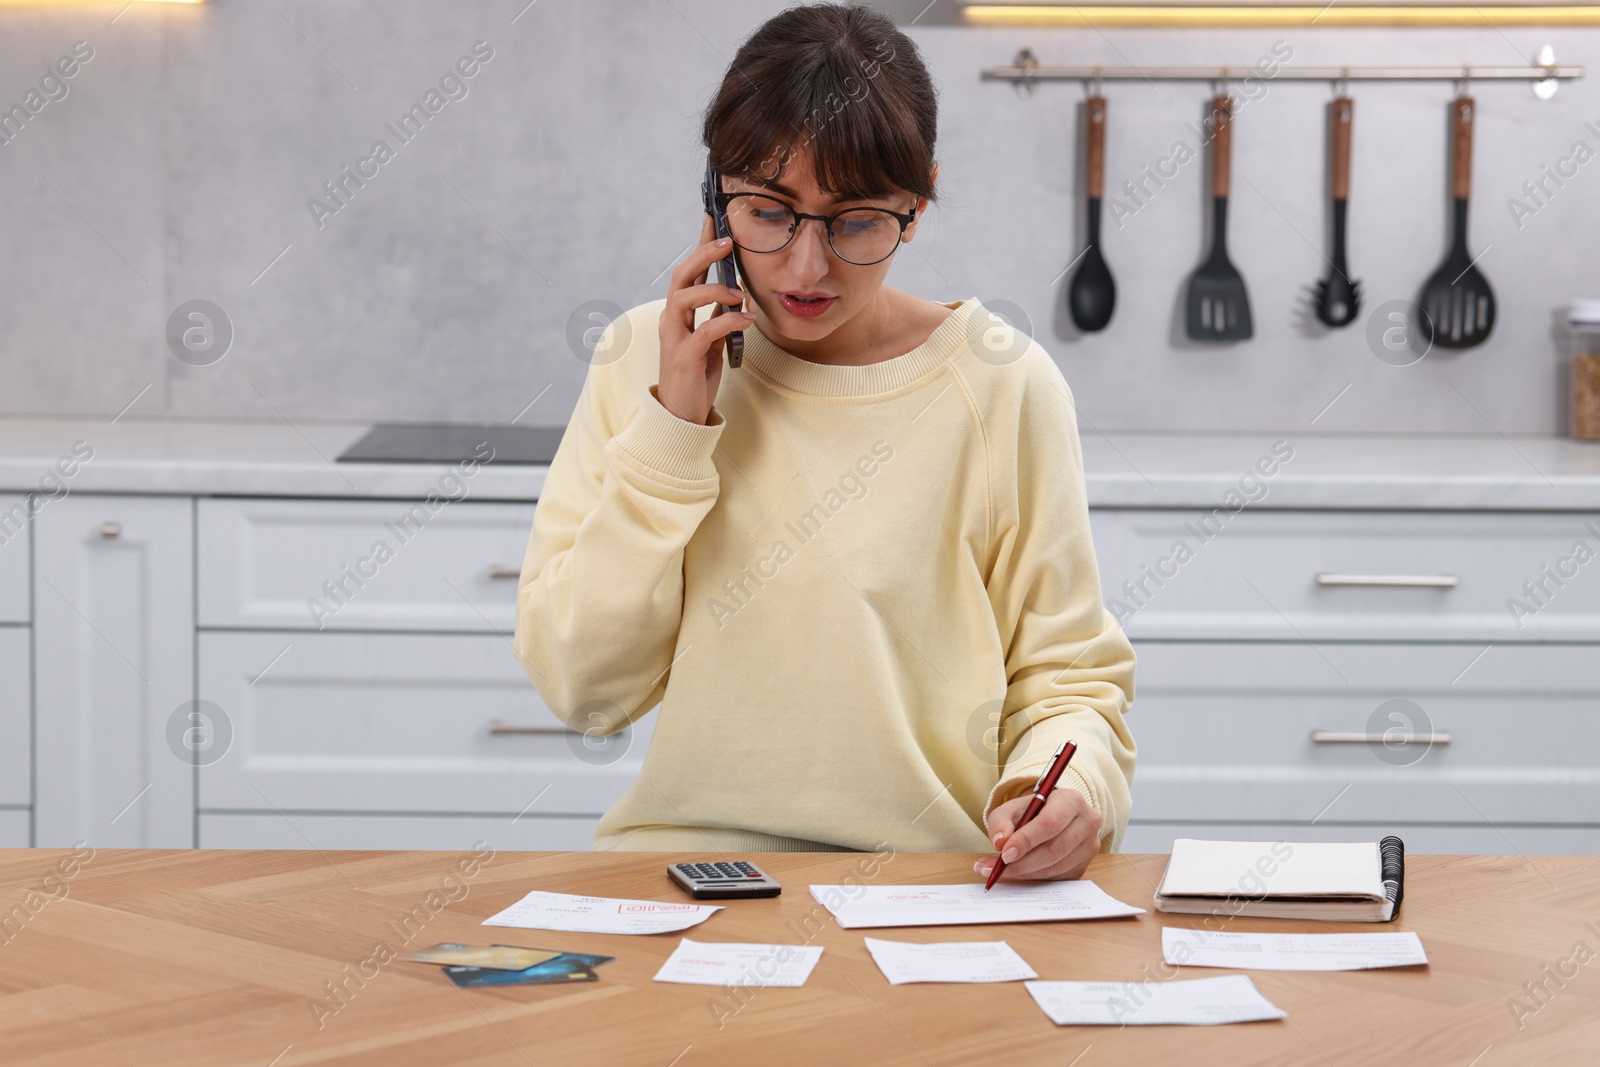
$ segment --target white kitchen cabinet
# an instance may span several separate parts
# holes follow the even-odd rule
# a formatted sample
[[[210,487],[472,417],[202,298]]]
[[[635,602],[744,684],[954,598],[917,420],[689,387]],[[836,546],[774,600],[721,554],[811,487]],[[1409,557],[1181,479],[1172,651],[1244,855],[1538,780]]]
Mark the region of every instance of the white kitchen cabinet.
[[[1132,817],[1142,822],[1319,822],[1600,827],[1600,654],[1593,646],[1324,643],[1218,643],[1137,641],[1136,699],[1128,720],[1138,745]]]
[[[511,632],[514,627],[517,579],[527,547],[534,513],[533,504],[446,503],[436,509],[417,501],[367,501],[208,499],[199,501],[199,625],[206,627],[324,630],[381,630]]]
[[[509,639],[492,635],[202,632],[199,639],[200,695],[232,740],[200,762],[200,811],[263,812],[518,815],[601,815],[621,794],[640,768],[654,719],[649,713],[624,736],[586,739],[555,719],[513,655]]]
[[[30,618],[29,604],[30,540],[29,497],[0,494],[0,624],[26,624]]]
[[[1579,513],[1265,511],[1247,509],[1238,513],[1177,510],[1095,510],[1090,515],[1105,601],[1131,638],[1171,639],[1295,639],[1513,641],[1600,640],[1600,517]],[[1579,541],[1587,544],[1587,561],[1573,551]],[[1513,610],[1512,600],[1520,600],[1528,610]]]
[[[36,844],[232,848],[419,848],[588,849],[597,821],[639,772],[655,716],[648,712],[623,741],[585,741],[553,717],[511,652],[516,586],[535,507],[466,500],[422,513],[412,501],[124,497],[77,494],[50,502],[6,544],[0,519],[0,739],[0,814],[0,845]],[[1564,574],[1575,541],[1600,542],[1590,516],[1565,513],[1245,511],[1205,542],[1194,534],[1203,511],[1091,510],[1105,596],[1135,610],[1125,623],[1139,656],[1131,724],[1139,749],[1126,851],[1167,851],[1174,836],[1363,841],[1398,832],[1413,852],[1596,852],[1600,841],[1600,559]],[[1506,606],[1527,581],[1549,590],[1519,626]],[[1159,585],[1147,575],[1186,536],[1195,552]],[[1450,743],[1396,750],[1381,739],[1406,728]],[[1378,739],[1353,745],[1328,738],[1371,733]],[[0,516],[24,498],[0,496]],[[1145,586],[1130,603],[1123,580]]]
[[[194,768],[182,744],[182,731],[193,695],[193,504],[190,498],[73,495],[42,508],[35,517],[37,598],[35,619],[37,764],[35,842],[42,847],[65,847],[81,841],[95,847],[192,847],[194,835]]]
[[[592,846],[597,816],[533,816],[361,815],[249,813],[222,814],[202,812],[199,821],[199,843],[201,848],[322,850],[327,851],[371,849],[418,850],[470,850],[484,841],[497,851],[588,851]]]
[[[22,848],[30,846],[29,812],[25,809],[0,809],[0,848]]]
[[[31,642],[30,631],[24,627],[0,627],[0,806],[29,806],[32,802],[32,765]]]

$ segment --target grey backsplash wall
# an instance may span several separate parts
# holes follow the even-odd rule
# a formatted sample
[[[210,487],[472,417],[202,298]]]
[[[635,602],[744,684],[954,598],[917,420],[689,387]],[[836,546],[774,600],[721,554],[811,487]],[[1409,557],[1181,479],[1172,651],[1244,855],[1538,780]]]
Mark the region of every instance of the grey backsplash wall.
[[[699,231],[697,119],[729,55],[776,3],[525,0],[220,0],[200,8],[100,5],[50,12],[0,9],[0,101],[10,108],[80,39],[95,55],[0,153],[0,411],[7,414],[316,420],[566,421],[586,371],[565,340],[569,315],[588,299],[629,306],[664,294],[667,269]],[[1600,31],[1567,29],[1134,31],[990,30],[913,27],[941,88],[941,201],[890,283],[930,298],[1005,300],[1021,307],[1075,389],[1085,433],[1098,430],[1565,433],[1569,354],[1555,314],[1571,297],[1600,296],[1600,162],[1589,162],[1519,227],[1506,201],[1581,141],[1600,151]],[[1271,84],[1236,115],[1232,242],[1256,309],[1257,338],[1240,346],[1198,349],[1174,342],[1180,286],[1202,253],[1203,161],[1194,161],[1103,241],[1120,290],[1117,316],[1103,335],[1076,337],[1062,311],[1064,269],[1081,247],[1076,218],[1078,84],[1043,85],[1030,99],[978,75],[1029,45],[1044,63],[1250,65],[1283,39],[1299,64],[1521,64],[1548,42],[1562,61],[1591,65],[1591,76],[1540,102],[1525,84],[1475,83],[1479,106],[1471,242],[1500,299],[1500,320],[1486,346],[1397,368],[1374,357],[1362,324],[1332,334],[1306,327],[1304,291],[1323,272],[1325,83]],[[1413,295],[1445,251],[1447,84],[1357,84],[1351,246],[1368,309]],[[1111,191],[1168,152],[1203,115],[1208,86],[1111,83],[1107,178]],[[186,366],[166,349],[166,320],[177,304],[201,297],[223,306],[237,331],[230,353],[211,367]],[[481,40],[494,55],[409,145],[386,129]],[[305,203],[382,138],[396,154],[320,230]]]

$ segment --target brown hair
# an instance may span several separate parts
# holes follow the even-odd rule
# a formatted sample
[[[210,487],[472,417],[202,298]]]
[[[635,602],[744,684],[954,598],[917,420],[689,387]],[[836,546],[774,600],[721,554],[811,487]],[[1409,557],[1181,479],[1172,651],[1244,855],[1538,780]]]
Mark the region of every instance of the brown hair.
[[[935,88],[915,44],[883,13],[858,5],[815,4],[791,8],[769,19],[746,40],[733,59],[704,118],[702,137],[717,172],[746,179],[756,175],[775,181],[795,152],[808,150],[819,187],[833,195],[851,198],[877,198],[901,190],[935,200],[931,170],[934,160],[937,109]]]

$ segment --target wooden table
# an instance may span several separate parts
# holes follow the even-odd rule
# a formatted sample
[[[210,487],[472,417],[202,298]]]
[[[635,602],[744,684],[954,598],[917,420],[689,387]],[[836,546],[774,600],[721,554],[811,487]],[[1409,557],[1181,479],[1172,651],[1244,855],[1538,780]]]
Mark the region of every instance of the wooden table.
[[[889,986],[865,951],[862,931],[841,931],[820,913],[809,922],[825,952],[805,988],[749,990],[741,1003],[719,989],[651,981],[681,935],[626,937],[481,927],[480,921],[533,889],[664,900],[684,899],[664,876],[665,855],[632,853],[499,853],[462,875],[464,852],[96,851],[66,876],[67,850],[0,850],[0,960],[0,1062],[7,1065],[281,1067],[303,1064],[595,1065],[800,1064],[1047,1064],[1408,1065],[1588,1064],[1600,1061],[1600,857],[1410,857],[1403,917],[1392,926],[1233,919],[1229,930],[1415,930],[1432,960],[1430,968],[1334,973],[1253,972],[1251,978],[1288,1020],[1212,1027],[1055,1027],[1019,984]],[[1151,914],[1093,922],[868,931],[912,941],[1005,939],[1047,979],[1135,981],[1161,976],[1160,926],[1198,926],[1202,917]],[[615,955],[595,984],[462,991],[430,965],[373,962],[379,942],[401,952],[407,913],[411,948],[442,941],[515,943]],[[735,902],[689,933],[698,940],[796,943],[814,906],[806,887],[843,881],[863,857],[846,854],[771,854],[758,860],[786,886],[778,899]],[[1148,909],[1165,856],[1101,856],[1088,874],[1113,896]],[[905,854],[886,858],[871,883],[971,882],[971,856]],[[327,983],[344,980],[345,1002],[329,997]],[[1182,979],[1234,973],[1188,967]],[[1523,983],[1545,983],[1537,1000]]]

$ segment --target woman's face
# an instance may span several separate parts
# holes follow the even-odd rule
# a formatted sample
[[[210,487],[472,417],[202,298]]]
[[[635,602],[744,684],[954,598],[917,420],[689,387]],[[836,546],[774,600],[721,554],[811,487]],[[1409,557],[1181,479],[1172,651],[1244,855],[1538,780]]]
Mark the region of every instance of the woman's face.
[[[804,219],[788,244],[774,253],[754,253],[741,249],[738,254],[744,283],[756,303],[757,323],[764,334],[804,342],[819,342],[872,305],[895,257],[870,265],[855,265],[842,260],[831,249],[822,223]],[[795,152],[776,180],[724,178],[722,187],[729,192],[758,192],[778,198],[803,214],[831,215],[853,207],[876,207],[909,214],[914,204],[920,217],[905,229],[901,243],[912,239],[928,201],[907,192],[875,199],[837,199],[818,188],[808,154]]]

